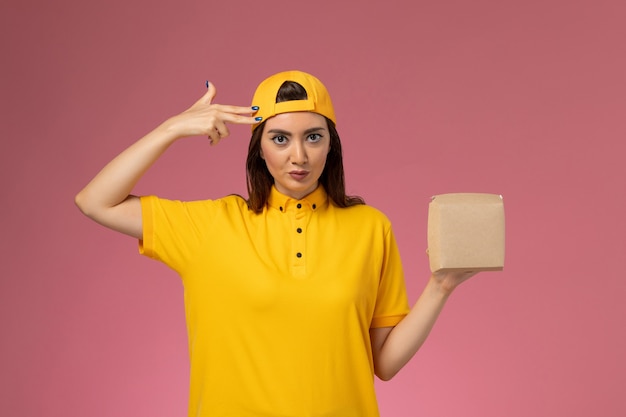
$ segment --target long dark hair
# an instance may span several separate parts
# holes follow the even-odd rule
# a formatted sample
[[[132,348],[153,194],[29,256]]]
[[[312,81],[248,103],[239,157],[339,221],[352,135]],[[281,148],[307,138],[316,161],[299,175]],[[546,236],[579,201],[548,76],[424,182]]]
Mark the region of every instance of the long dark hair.
[[[248,204],[251,210],[258,213],[262,211],[268,200],[274,180],[266,166],[265,162],[261,156],[261,139],[265,123],[264,121],[253,131],[249,146],[246,164],[246,176],[249,199]],[[341,142],[334,123],[326,117],[330,138],[330,149],[326,160],[325,167],[320,177],[319,182],[325,189],[332,202],[339,207],[347,207],[365,203],[361,197],[346,195]],[[276,100],[277,103],[286,101],[307,99],[306,90],[298,83],[291,81],[286,81],[279,89]]]

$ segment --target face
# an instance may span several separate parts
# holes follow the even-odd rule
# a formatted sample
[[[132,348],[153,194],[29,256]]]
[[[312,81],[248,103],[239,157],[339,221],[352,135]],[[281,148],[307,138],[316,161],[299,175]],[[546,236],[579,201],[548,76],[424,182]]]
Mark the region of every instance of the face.
[[[330,137],[326,120],[322,115],[309,112],[293,112],[276,115],[266,121],[261,139],[261,156],[265,160],[267,168],[274,179],[274,184],[279,192],[295,199],[300,199],[309,194],[317,188],[319,179],[324,169],[330,143]]]

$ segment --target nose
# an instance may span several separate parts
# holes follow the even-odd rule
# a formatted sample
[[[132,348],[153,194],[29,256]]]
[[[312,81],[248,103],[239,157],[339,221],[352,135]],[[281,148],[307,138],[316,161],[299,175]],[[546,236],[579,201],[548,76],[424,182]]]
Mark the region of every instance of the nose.
[[[291,163],[297,165],[304,165],[307,161],[307,153],[305,144],[301,141],[292,141],[291,158]]]

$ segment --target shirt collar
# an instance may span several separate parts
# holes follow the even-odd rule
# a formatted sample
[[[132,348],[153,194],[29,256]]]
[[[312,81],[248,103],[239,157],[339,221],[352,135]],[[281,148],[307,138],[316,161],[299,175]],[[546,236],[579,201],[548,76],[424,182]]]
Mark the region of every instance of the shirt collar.
[[[300,200],[294,199],[281,193],[273,185],[268,200],[268,206],[276,209],[284,213],[293,209],[307,208],[313,211],[315,211],[325,206],[328,201],[328,196],[323,186],[319,185],[314,191]],[[299,203],[301,207],[297,207]]]

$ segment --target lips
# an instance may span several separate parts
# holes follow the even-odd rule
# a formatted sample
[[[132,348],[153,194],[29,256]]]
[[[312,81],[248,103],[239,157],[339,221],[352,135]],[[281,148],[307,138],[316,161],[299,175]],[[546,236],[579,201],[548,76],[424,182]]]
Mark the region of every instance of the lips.
[[[308,171],[298,170],[297,171],[293,171],[289,172],[289,175],[294,179],[300,181],[307,177],[307,176],[309,173]]]

